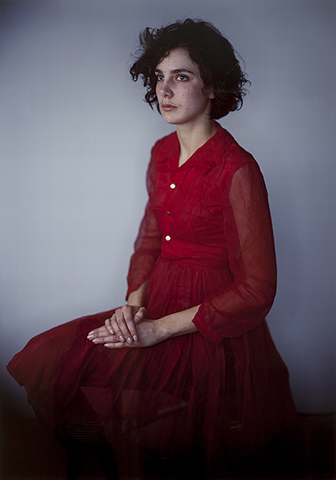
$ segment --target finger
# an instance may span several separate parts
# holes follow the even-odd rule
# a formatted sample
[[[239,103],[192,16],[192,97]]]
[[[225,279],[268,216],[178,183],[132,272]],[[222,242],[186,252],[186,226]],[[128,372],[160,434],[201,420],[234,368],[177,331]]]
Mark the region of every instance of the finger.
[[[145,317],[147,313],[147,309],[144,307],[140,307],[138,311],[136,313],[134,317],[134,320],[135,324],[140,323]]]
[[[100,327],[89,332],[87,336],[88,339],[91,340],[96,337],[99,337],[111,335],[111,332],[108,330],[107,329],[105,325],[101,327]]]
[[[125,305],[125,306],[117,310],[115,315],[118,326],[120,333],[116,330],[116,334],[117,333],[121,342],[126,342],[130,344],[137,340],[137,333],[133,318],[132,311],[132,307]],[[116,326],[113,322],[113,328]]]
[[[111,334],[112,335],[116,334],[115,333],[111,325],[111,320],[113,316],[113,314],[111,318],[105,320],[105,325],[107,329]]]
[[[127,329],[128,336],[126,337],[126,341],[129,343],[133,343],[133,341],[137,341],[138,339],[138,333],[135,324],[133,314],[133,307],[132,307],[128,305],[124,305],[121,310],[123,311],[124,317],[125,325]],[[126,330],[125,328],[125,332],[126,334]]]
[[[121,325],[125,323],[124,320],[123,312],[119,308],[112,317],[111,320],[111,326],[116,336],[119,340],[121,342],[125,342],[125,336],[127,339],[127,332],[125,332],[125,326],[122,331]]]
[[[117,336],[105,335],[107,336],[96,337],[92,339],[92,343],[96,344],[115,343],[120,342],[120,341]]]
[[[137,340],[137,333],[133,318],[133,311],[132,307],[128,305],[124,305],[121,309],[118,309],[115,313],[114,318],[111,319],[112,327],[121,342],[126,342],[130,344]]]
[[[111,343],[105,343],[104,346],[110,349],[117,349],[128,348],[132,348],[132,345],[129,344],[125,342],[123,342],[117,341],[119,342]]]

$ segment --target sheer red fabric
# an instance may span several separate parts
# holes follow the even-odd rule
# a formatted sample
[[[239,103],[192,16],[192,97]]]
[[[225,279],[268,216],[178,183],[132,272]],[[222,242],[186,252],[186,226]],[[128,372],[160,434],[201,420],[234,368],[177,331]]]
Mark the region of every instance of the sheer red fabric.
[[[96,430],[101,430],[114,446],[121,434],[145,448],[167,456],[186,450],[197,443],[206,454],[209,461],[220,449],[254,449],[293,425],[296,415],[290,391],[287,370],[271,338],[265,319],[274,299],[276,287],[276,266],[272,227],[265,185],[259,168],[252,156],[241,148],[229,133],[218,126],[217,133],[182,166],[178,168],[179,146],[176,132],[157,142],[153,149],[147,177],[149,199],[135,245],[128,276],[128,294],[149,279],[146,300],[149,317],[155,319],[197,305],[201,305],[193,321],[199,332],[170,339],[150,348],[113,350],[94,345],[86,339],[87,332],[99,325],[112,313],[107,312],[75,320],[34,337],[10,363],[8,369],[15,379],[27,389],[29,401],[37,412],[62,433],[75,412],[85,410],[86,419],[93,419]]]

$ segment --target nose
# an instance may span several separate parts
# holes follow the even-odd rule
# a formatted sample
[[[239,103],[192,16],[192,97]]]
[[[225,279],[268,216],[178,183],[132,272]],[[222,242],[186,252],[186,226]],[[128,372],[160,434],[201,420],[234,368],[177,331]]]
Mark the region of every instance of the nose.
[[[159,91],[161,96],[164,97],[168,97],[170,98],[173,94],[173,92],[170,85],[168,81],[164,80],[159,84]]]

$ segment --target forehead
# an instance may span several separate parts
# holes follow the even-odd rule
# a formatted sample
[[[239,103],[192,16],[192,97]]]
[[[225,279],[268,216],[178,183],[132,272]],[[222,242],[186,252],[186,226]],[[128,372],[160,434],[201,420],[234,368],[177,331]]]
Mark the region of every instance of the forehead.
[[[172,70],[177,69],[181,69],[185,68],[190,70],[191,69],[195,71],[195,74],[199,72],[199,68],[197,64],[192,60],[187,49],[183,48],[177,48],[172,50],[162,59],[160,61],[157,65],[157,69],[164,70],[162,69]]]

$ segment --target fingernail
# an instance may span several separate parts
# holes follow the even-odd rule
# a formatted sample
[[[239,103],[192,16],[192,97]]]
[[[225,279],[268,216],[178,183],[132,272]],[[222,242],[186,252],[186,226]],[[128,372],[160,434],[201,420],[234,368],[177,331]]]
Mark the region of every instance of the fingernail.
[[[99,341],[99,338],[95,338],[91,341],[96,344],[99,343],[100,339]]]
[[[125,342],[125,340],[123,336],[121,335],[120,334],[119,339],[121,342]]]
[[[131,344],[132,342],[132,338],[130,337],[127,338],[127,343]]]
[[[87,339],[90,340],[92,340],[94,337],[95,336],[91,333],[87,335]]]
[[[112,344],[108,343],[104,344],[105,347],[111,348]]]
[[[109,330],[112,336],[113,335],[116,333],[111,329],[113,328],[109,328]]]
[[[133,338],[136,343],[137,340],[137,336],[135,335],[134,334]]]
[[[135,318],[134,316],[134,320],[137,324],[138,323],[142,320],[137,316]]]

